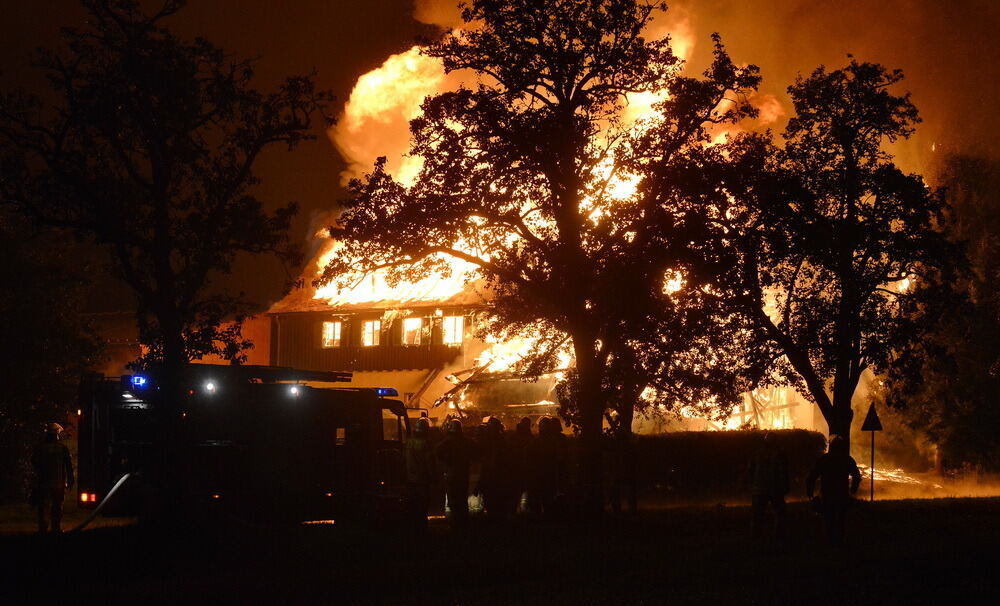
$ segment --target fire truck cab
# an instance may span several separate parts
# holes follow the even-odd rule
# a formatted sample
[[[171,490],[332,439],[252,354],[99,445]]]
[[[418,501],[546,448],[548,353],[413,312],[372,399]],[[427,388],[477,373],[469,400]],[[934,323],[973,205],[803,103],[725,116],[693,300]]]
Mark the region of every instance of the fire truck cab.
[[[124,474],[130,478],[104,507],[103,514],[123,516],[149,514],[163,507],[180,508],[187,517],[211,512],[283,521],[377,519],[401,512],[405,479],[402,447],[410,425],[405,410],[392,388],[351,389],[328,386],[350,380],[350,373],[304,372],[286,368],[249,366],[188,365],[171,386],[165,372],[153,368],[146,374],[112,378],[97,376],[84,379],[80,388],[79,503],[84,508],[95,508]]]

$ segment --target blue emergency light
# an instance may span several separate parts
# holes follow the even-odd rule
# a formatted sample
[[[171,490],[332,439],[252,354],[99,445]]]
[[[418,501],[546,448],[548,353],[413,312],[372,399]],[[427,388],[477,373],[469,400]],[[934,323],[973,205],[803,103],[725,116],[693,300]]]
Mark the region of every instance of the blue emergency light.
[[[131,383],[134,387],[141,388],[147,386],[148,382],[147,377],[139,375],[135,375],[131,377]]]
[[[398,393],[397,389],[390,387],[379,387],[375,389],[376,394],[380,397],[398,397]]]

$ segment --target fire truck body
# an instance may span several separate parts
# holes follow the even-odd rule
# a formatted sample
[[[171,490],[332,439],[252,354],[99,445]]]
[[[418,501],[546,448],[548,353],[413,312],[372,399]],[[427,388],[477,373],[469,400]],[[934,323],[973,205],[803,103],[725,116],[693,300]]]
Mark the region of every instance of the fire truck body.
[[[182,372],[177,386],[166,385],[163,372],[118,379],[96,378],[84,381],[81,390],[79,489],[81,507],[95,507],[124,473],[135,475],[106,506],[106,515],[135,515],[166,506],[183,509],[184,515],[218,512],[269,519],[296,520],[368,518],[400,511],[404,483],[402,445],[409,424],[401,402],[384,397],[395,390],[318,387],[311,383],[350,380],[344,373],[304,373],[280,368],[191,365]]]

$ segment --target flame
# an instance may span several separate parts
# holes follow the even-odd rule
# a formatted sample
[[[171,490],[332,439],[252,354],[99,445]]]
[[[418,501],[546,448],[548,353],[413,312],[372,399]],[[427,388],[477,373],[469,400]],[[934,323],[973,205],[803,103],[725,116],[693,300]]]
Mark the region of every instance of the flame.
[[[352,90],[339,122],[328,131],[328,136],[349,165],[341,175],[343,182],[363,176],[381,155],[387,158],[388,170],[396,180],[407,186],[413,184],[422,166],[422,158],[408,154],[410,139],[409,122],[420,114],[420,106],[426,97],[455,89],[466,75],[459,72],[446,75],[440,60],[422,55],[418,45],[391,56],[378,67],[359,77]],[[353,276],[315,289],[313,296],[332,307],[386,301],[400,304],[448,299],[467,290],[476,273],[474,265],[449,257],[442,257],[451,269],[449,275],[436,275],[414,282],[402,282],[390,287],[384,272]],[[666,13],[656,13],[646,32],[650,40],[670,34],[673,53],[683,61],[689,60],[695,46],[694,28],[688,11],[674,7]],[[509,372],[535,345],[535,339],[518,338],[502,340],[490,335],[476,365],[486,365],[489,372]],[[655,106],[667,98],[666,91],[630,93],[621,117],[623,126],[641,129],[655,118]],[[463,27],[455,0],[415,0],[414,19],[448,29]],[[640,177],[630,174],[612,174],[613,158],[597,170],[610,180],[604,195],[611,200],[625,201],[635,196]],[[308,271],[316,275],[339,250],[339,244],[326,240]],[[684,276],[675,271],[664,277],[663,291],[670,295],[684,287]],[[582,202],[592,222],[599,222],[603,214],[599,204],[591,199]],[[762,116],[778,116],[781,108],[775,99],[763,97]],[[558,352],[560,370],[572,364],[572,354],[567,350]],[[318,237],[326,238],[328,234],[321,232]]]
[[[393,286],[388,283],[385,270],[364,274],[360,273],[343,277],[343,282],[354,285],[343,289],[340,284],[333,282],[317,288],[313,296],[314,299],[325,299],[327,304],[333,307],[382,301],[400,303],[443,300],[454,296],[467,289],[471,276],[475,273],[476,265],[445,255],[439,257],[450,265],[450,276],[439,273],[415,282],[403,281]],[[340,248],[340,243],[330,242],[324,251],[318,257],[316,268],[323,268]]]
[[[779,100],[771,93],[754,95],[751,99],[754,105],[759,111],[757,122],[762,127],[770,126],[786,115],[785,111]]]
[[[486,348],[476,359],[476,365],[490,372],[506,372],[512,370],[516,364],[532,351],[539,341],[534,337],[525,337],[503,338],[493,333],[484,337]],[[567,348],[561,348],[555,353],[557,361],[557,370],[554,374],[558,380],[563,377],[563,371],[572,364],[573,356]]]
[[[662,289],[662,293],[669,295],[680,291],[683,287],[686,281],[682,272],[675,270],[668,270]]]
[[[444,91],[447,80],[440,60],[422,55],[420,46],[414,46],[407,51],[390,56],[381,66],[361,76],[353,88],[340,119],[328,132],[328,136],[348,163],[348,169],[341,174],[344,183],[367,172],[379,156],[387,156],[388,167],[398,181],[407,185],[413,184],[423,162],[419,157],[406,155],[409,144],[409,121],[420,115],[420,106],[425,97]]]

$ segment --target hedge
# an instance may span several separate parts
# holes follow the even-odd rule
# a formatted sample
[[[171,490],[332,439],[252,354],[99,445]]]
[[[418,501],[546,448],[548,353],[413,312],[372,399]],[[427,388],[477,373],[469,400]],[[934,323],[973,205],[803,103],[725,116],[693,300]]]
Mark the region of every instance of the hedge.
[[[764,432],[756,430],[741,431],[724,431],[680,432],[649,436],[636,436],[637,481],[640,497],[665,499],[671,501],[701,500],[712,499],[749,500],[748,464],[753,454],[760,445]],[[826,443],[824,436],[817,432],[802,430],[775,430],[770,432],[779,450],[785,454],[789,463],[790,497],[805,495],[805,479],[816,460],[824,452]]]
[[[738,431],[695,431],[635,436],[635,451],[637,491],[641,500],[647,503],[724,502],[749,501],[748,465],[753,454],[762,442],[764,432],[757,430]],[[789,461],[790,498],[804,496],[805,479],[816,460],[825,450],[826,438],[818,432],[802,430],[770,430],[776,445]],[[570,435],[568,446],[571,459],[578,461],[579,441]],[[443,436],[438,428],[432,428],[431,441],[436,444]],[[581,472],[571,461],[575,479],[579,479]],[[466,432],[471,437],[475,436],[474,428]],[[606,469],[606,476],[610,480],[610,469]]]

